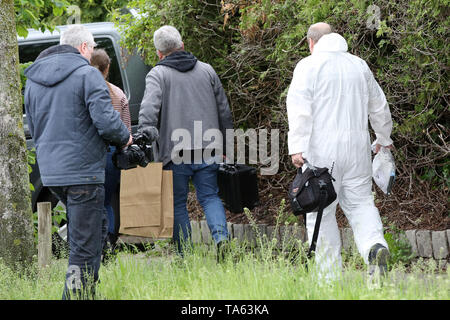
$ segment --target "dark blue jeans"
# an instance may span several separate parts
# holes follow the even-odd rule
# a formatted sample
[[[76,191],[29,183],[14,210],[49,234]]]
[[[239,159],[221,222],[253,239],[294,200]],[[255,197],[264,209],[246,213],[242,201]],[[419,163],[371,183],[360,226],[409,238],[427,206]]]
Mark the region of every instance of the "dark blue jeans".
[[[102,250],[102,245],[106,237],[107,231],[107,226],[106,211],[104,205],[104,197],[105,193],[103,184],[92,184],[88,185],[79,185],[55,187],[50,187],[50,190],[66,205],[68,225],[68,234],[69,252],[68,267],[63,295],[63,300],[72,298],[93,299],[95,294],[95,286],[98,280],[98,274],[100,266]]]
[[[171,162],[164,167],[164,170],[173,170],[174,220],[173,238],[179,253],[183,254],[183,245],[190,244],[191,227],[186,204],[189,190],[189,181],[191,177],[196,191],[197,199],[202,206],[213,240],[217,243],[228,238],[228,232],[225,211],[221,200],[218,195],[217,174],[218,164],[207,164],[204,162],[201,164],[182,164],[176,165]]]
[[[120,181],[120,170],[116,167],[114,165],[112,161],[112,156],[116,149],[114,146],[110,146],[107,155],[107,159],[105,173],[105,184],[104,182],[105,190],[105,200],[104,204],[107,212],[108,230],[109,234],[115,235],[116,231],[115,226],[115,216],[114,211],[111,205],[111,200],[117,189]]]

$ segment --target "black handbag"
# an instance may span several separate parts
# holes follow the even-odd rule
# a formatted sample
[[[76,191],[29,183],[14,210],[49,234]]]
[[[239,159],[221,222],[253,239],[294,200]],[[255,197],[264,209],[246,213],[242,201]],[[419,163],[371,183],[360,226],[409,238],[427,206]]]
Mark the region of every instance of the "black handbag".
[[[308,257],[311,257],[311,253],[315,250],[321,221],[323,213],[323,209],[336,200],[337,196],[332,182],[334,179],[326,167],[322,168],[317,168],[311,165],[305,160],[304,164],[307,168],[302,173],[302,168],[299,168],[295,177],[289,188],[289,197],[293,213],[295,216],[303,215],[306,227],[306,214],[310,212],[318,212],[311,244],[308,253]]]

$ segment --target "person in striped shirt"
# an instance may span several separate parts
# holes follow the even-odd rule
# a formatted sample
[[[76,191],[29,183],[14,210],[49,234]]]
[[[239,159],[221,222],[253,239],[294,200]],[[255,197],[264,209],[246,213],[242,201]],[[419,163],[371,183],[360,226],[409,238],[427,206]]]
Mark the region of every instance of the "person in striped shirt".
[[[108,150],[105,177],[105,208],[107,212],[108,230],[107,237],[104,241],[104,252],[102,260],[103,262],[107,256],[107,250],[113,248],[118,238],[118,229],[115,225],[115,217],[111,202],[112,195],[116,192],[120,179],[120,170],[112,163],[112,156],[116,150],[115,146],[110,145]],[[131,134],[131,126],[129,106],[127,97],[121,89],[107,80],[108,78],[111,60],[107,53],[104,49],[95,49],[91,58],[91,65],[97,68],[103,76],[106,82],[111,98],[112,104],[115,110],[120,113],[120,117],[122,121],[127,127]]]

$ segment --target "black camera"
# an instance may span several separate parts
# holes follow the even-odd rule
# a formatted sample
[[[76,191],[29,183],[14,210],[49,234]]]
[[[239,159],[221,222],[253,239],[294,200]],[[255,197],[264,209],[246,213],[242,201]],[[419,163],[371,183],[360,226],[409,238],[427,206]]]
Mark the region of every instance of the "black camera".
[[[133,143],[124,149],[117,148],[115,153],[113,154],[112,159],[113,163],[117,168],[126,170],[129,169],[136,168],[138,165],[142,167],[146,167],[148,163],[154,161],[153,156],[153,150],[151,144],[152,142],[146,134],[138,132],[132,135]]]

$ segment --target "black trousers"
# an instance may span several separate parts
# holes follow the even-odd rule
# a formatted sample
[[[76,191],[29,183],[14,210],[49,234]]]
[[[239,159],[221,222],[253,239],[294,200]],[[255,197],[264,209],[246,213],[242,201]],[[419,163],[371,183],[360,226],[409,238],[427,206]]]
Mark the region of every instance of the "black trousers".
[[[55,187],[50,187],[51,192],[66,205],[68,224],[69,258],[64,289],[62,298],[65,299],[75,298],[80,299],[93,299],[95,294],[95,286],[98,280],[98,274],[101,262],[102,247],[107,235],[107,220],[106,211],[104,205],[105,190],[103,184],[91,184],[87,185],[79,185]]]

